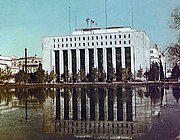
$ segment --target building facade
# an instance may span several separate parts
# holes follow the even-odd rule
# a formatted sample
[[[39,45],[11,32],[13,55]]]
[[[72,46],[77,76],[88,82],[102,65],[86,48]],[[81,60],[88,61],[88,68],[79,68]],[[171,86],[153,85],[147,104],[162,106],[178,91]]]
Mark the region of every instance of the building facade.
[[[44,37],[42,40],[42,44],[43,54],[42,59],[43,69],[47,71],[55,70],[58,76],[58,80],[62,74],[67,71],[72,75],[78,73],[79,69],[83,69],[86,74],[90,73],[93,68],[97,68],[99,70],[103,70],[106,74],[108,80],[108,74],[112,65],[115,70],[116,74],[120,74],[121,68],[127,68],[135,76],[138,69],[143,68],[144,72],[149,66],[149,57],[150,41],[148,37],[144,31],[138,31],[133,29],[129,27],[110,27],[105,29],[99,28],[81,29],[73,32],[72,35],[59,36],[55,37]]]
[[[161,48],[156,44],[151,48],[150,49],[150,64],[154,63],[158,63],[156,64],[160,65],[160,61],[162,63],[164,75],[166,77],[171,77],[171,73],[172,65],[170,63],[169,64],[167,59],[166,55],[167,56],[166,52],[162,53],[159,48]]]
[[[153,62],[161,63],[159,62],[162,61],[163,57],[162,58],[162,53],[161,53],[157,44],[156,44],[151,48],[150,49],[150,60],[151,64]]]
[[[11,62],[12,58],[13,57],[5,56],[0,55],[0,67],[1,69],[5,69],[7,66],[11,66]]]
[[[1,69],[5,69],[7,66],[11,68],[12,75],[13,74],[15,74],[19,72],[19,70],[23,70],[25,65],[25,57],[21,57],[9,56],[0,56],[0,67]],[[27,72],[30,73],[35,72],[38,68],[39,64],[42,63],[42,58],[35,56],[31,56],[27,57]]]
[[[42,63],[42,58],[36,56],[36,55],[34,56],[28,56],[27,59],[27,71],[28,73],[32,73],[36,71],[37,71],[38,68],[40,63]],[[16,57],[18,58],[13,58],[12,61],[12,65],[11,67],[13,71],[13,73],[16,73],[20,71],[18,70],[24,70],[25,64],[25,57]]]

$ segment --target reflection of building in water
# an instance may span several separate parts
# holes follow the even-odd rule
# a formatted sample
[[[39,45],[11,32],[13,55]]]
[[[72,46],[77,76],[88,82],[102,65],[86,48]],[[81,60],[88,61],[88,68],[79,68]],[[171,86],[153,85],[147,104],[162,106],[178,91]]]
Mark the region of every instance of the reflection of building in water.
[[[82,88],[83,89],[76,88],[70,89],[65,87],[64,90],[59,90],[61,89],[56,90],[56,114],[55,121],[56,119],[55,127],[56,131],[62,134],[72,134],[76,136],[105,137],[127,138],[131,138],[139,133],[145,133],[151,128],[150,124],[151,118],[151,103],[149,99],[145,98],[140,98],[137,94],[144,94],[143,90],[140,91],[143,93],[138,93],[139,90],[134,90],[130,87],[120,87],[116,88],[92,88],[88,89]]]
[[[15,90],[16,100],[15,98],[12,102],[12,106],[15,107],[25,107],[27,103],[28,108],[31,107],[41,107],[44,99],[45,98],[43,94],[43,89],[17,89]]]
[[[167,104],[167,101],[163,98],[165,98],[164,94],[165,92],[164,87],[153,86],[149,86],[147,89],[148,93],[147,91],[146,97],[149,97],[151,102],[151,113],[153,116],[158,114],[163,106]]]
[[[17,99],[14,95],[14,89],[1,89],[0,92],[0,115],[5,113],[6,112],[13,111],[11,110],[15,110],[17,109],[13,107],[13,101],[15,101]]]

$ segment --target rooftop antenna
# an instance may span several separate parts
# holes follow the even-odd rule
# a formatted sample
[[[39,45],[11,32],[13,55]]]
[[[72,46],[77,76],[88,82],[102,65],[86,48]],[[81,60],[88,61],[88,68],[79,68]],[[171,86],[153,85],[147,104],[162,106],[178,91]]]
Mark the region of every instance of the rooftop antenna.
[[[105,23],[107,25],[105,25],[107,29],[108,20],[107,22],[107,15],[108,17],[107,12],[107,0],[105,0]]]
[[[77,25],[76,20],[76,15],[75,17],[75,31],[77,27],[76,26],[77,26],[76,23]]]
[[[87,28],[89,28],[89,24],[90,18],[86,18]]]
[[[69,33],[70,35],[71,33],[71,11],[70,10],[71,10],[69,5]]]
[[[132,1],[132,17],[131,21],[132,19],[131,23],[132,21],[131,25],[132,24],[131,26],[133,29],[134,25],[134,13],[133,4],[133,0]]]

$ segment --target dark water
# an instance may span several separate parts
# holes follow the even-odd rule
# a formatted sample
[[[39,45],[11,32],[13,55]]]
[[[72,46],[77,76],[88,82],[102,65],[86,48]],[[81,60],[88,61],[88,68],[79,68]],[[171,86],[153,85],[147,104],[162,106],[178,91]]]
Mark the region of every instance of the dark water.
[[[161,139],[172,140],[180,134],[180,106],[178,102],[180,95],[180,88],[177,86],[171,86],[167,88],[155,86],[148,87],[144,86],[130,87],[132,86],[122,86],[124,87],[102,88],[93,87],[79,88],[61,88],[57,89],[53,88],[44,88],[18,89],[0,90],[0,139],[30,140],[33,139],[37,140],[46,139],[104,139]],[[170,131],[170,126],[173,126]]]

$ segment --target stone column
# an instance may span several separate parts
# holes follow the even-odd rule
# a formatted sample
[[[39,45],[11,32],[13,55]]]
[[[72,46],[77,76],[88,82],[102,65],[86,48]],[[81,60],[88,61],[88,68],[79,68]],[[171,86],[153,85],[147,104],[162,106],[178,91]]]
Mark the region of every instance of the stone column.
[[[70,74],[72,74],[72,62],[71,59],[72,61],[72,56],[71,51],[72,50],[68,49],[68,69]]]
[[[80,58],[81,60],[80,55],[80,50],[78,49],[77,48],[76,53],[77,65],[77,73],[80,69]]]
[[[85,74],[89,73],[89,54],[88,49],[85,49]]]
[[[122,63],[122,68],[125,68],[125,48],[123,47],[121,47],[121,51]]]
[[[60,77],[61,75],[62,74],[64,73],[64,66],[63,55],[63,51],[61,50],[59,50],[59,55],[60,59],[59,57],[60,61]]]
[[[107,55],[106,48],[103,48],[103,55],[104,53],[103,58],[103,69],[105,70],[106,76],[107,74]]]
[[[116,51],[114,46],[112,49],[112,63],[115,70],[116,73]]]
[[[98,57],[97,52],[97,48],[94,48],[94,68],[98,68],[98,60],[97,55]]]

